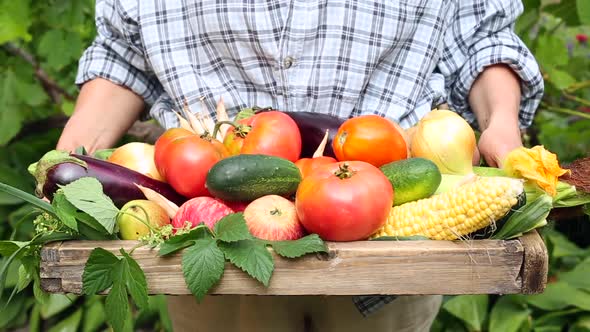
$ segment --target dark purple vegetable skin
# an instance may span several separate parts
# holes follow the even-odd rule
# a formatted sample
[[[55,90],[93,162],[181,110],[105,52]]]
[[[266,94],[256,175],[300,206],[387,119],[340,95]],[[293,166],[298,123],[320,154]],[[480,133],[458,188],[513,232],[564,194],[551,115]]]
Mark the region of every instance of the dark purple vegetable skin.
[[[325,114],[310,112],[283,112],[290,116],[297,124],[301,133],[302,139],[302,149],[301,158],[310,158],[316,150],[324,137],[327,129],[329,130],[329,137],[324,152],[324,156],[336,157],[335,156],[332,146],[332,141],[338,130],[341,125],[346,119],[340,118]]]
[[[120,208],[126,203],[131,200],[138,199],[147,199],[142,192],[135,184],[149,188],[157,192],[176,204],[180,205],[188,199],[179,194],[168,184],[151,178],[140,173],[119,165],[85,155],[71,154],[71,156],[82,160],[87,164],[87,168],[73,162],[63,162],[55,165],[48,169],[45,183],[43,186],[43,194],[51,200],[59,185],[65,185],[82,177],[91,177],[95,178],[102,184],[104,193],[111,198],[114,204]]]

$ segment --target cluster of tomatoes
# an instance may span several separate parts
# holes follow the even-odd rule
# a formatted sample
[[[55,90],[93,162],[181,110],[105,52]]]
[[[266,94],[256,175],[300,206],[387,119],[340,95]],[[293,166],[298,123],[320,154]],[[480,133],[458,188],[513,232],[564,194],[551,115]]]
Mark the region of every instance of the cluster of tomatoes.
[[[324,240],[349,241],[366,238],[385,221],[391,208],[394,194],[391,183],[378,167],[386,163],[407,158],[407,146],[402,131],[394,122],[376,115],[368,115],[352,118],[343,122],[331,143],[336,158],[317,154],[310,158],[300,158],[302,147],[302,135],[296,122],[288,115],[279,111],[265,111],[232,123],[227,130],[222,141],[207,133],[201,134],[182,128],[169,129],[156,141],[154,159],[158,172],[177,192],[187,197],[210,196],[205,185],[208,171],[219,161],[230,156],[240,154],[264,154],[283,158],[295,163],[302,173],[302,180],[296,193],[297,213],[303,223],[307,220],[322,221],[309,223],[308,231],[319,234]]]

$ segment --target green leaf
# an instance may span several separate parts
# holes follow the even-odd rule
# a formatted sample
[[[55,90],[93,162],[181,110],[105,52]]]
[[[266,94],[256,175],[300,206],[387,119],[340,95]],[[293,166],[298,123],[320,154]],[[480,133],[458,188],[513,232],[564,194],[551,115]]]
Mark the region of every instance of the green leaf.
[[[107,160],[110,156],[116,149],[117,148],[111,148],[109,149],[101,149],[97,150],[93,153],[93,157],[99,159],[103,160]]]
[[[252,238],[242,212],[239,212],[228,215],[224,217],[216,223],[214,227],[214,231],[217,239],[226,242],[234,242],[238,241]]]
[[[245,108],[247,109],[243,109],[237,113],[235,117],[235,121],[238,121],[249,118],[255,115],[255,111],[254,110],[250,108]]]
[[[64,115],[69,116],[71,116],[72,115],[74,111],[75,105],[74,103],[67,100],[64,100],[61,105],[61,109]]]
[[[544,293],[527,296],[527,303],[534,306],[548,311],[561,310],[570,307],[575,307],[586,310],[590,310],[590,293],[582,290],[577,289],[564,282],[557,282],[548,284],[544,292]]]
[[[23,112],[18,108],[20,107],[16,98],[16,91],[15,93],[17,79],[13,71],[7,69],[0,77],[0,147],[8,142],[21,130],[23,119]],[[3,24],[5,23],[0,19]]]
[[[19,198],[53,215],[55,214],[53,207],[49,203],[30,194],[6,184],[0,182],[0,192],[4,192]]]
[[[550,330],[553,328],[558,328],[558,331],[561,331],[564,325],[571,321],[571,317],[578,314],[583,310],[575,308],[565,310],[548,312],[535,317],[533,321],[534,329],[536,331],[545,329]]]
[[[564,234],[556,231],[548,230],[544,233],[548,243],[548,245],[551,249],[551,257],[555,258],[572,257],[582,257],[587,255],[589,253],[587,251],[579,247],[574,243],[567,238]]]
[[[76,207],[71,204],[66,198],[62,191],[58,190],[53,197],[52,201],[52,205],[56,213],[58,218],[62,221],[64,225],[76,231],[78,230],[76,218],[77,211]]]
[[[111,234],[115,231],[116,220],[119,210],[108,196],[104,194],[102,185],[97,179],[89,177],[83,177],[68,184],[62,187],[64,193],[68,201],[77,208],[87,213],[94,218]]]
[[[562,19],[568,26],[576,26],[580,25],[580,20],[576,8],[576,2],[585,1],[587,0],[580,0],[576,1],[572,0],[562,0],[555,3],[550,4],[543,7],[543,11]]]
[[[43,34],[39,42],[37,51],[39,55],[47,59],[47,65],[56,70],[59,70],[69,63],[70,59],[67,49],[68,46],[65,40],[65,35],[63,30],[57,29],[50,29]]]
[[[36,107],[46,103],[49,99],[48,95],[38,83],[33,81],[27,77],[18,77],[15,88],[18,96],[21,101],[30,106]]]
[[[121,249],[121,253],[125,262],[125,275],[127,289],[132,298],[137,306],[141,309],[148,307],[148,297],[147,282],[143,271],[135,260],[128,253]]]
[[[218,248],[215,240],[211,238],[202,238],[194,242],[194,244],[185,251],[182,256],[182,267],[184,278],[189,289],[199,302],[203,299],[211,287],[219,281],[223,273],[225,264],[224,255],[222,251]]]
[[[501,296],[494,305],[490,313],[489,328],[489,332],[517,332],[527,319],[531,313],[531,310],[519,303],[515,301],[513,297],[509,296]]]
[[[32,188],[31,185],[23,175],[23,174],[5,164],[0,164],[0,182],[22,190]],[[4,192],[0,192],[0,205],[6,205],[19,204],[23,202],[22,198]]]
[[[159,251],[158,255],[163,256],[173,253],[190,246],[197,240],[210,234],[203,228],[195,228],[188,233],[177,235],[171,237],[159,246]]]
[[[542,67],[546,69],[550,67],[563,66],[568,64],[568,53],[566,44],[564,40],[554,35],[544,34],[538,37],[535,55]]]
[[[554,84],[556,88],[560,90],[564,90],[571,86],[572,84],[576,83],[577,80],[573,77],[566,71],[560,70],[552,66],[549,66],[545,68],[548,76],[547,80],[553,84]]]
[[[443,308],[451,314],[464,322],[468,326],[470,330],[482,331],[484,320],[485,322],[488,312],[488,295],[460,295],[452,298],[443,304]]]
[[[17,1],[9,0],[0,0],[0,22],[3,22],[0,25],[0,44],[3,44],[7,42],[16,40],[21,38],[26,41],[31,41],[31,36],[28,31],[28,30],[32,22],[30,7],[30,0],[21,0]]]
[[[590,1],[586,0],[578,0],[576,1],[577,7],[577,12],[580,22],[585,25],[590,25]]]
[[[55,325],[50,328],[47,332],[76,332],[81,321],[83,312],[82,309],[78,309],[72,314]]]
[[[16,287],[17,287],[17,291],[21,291],[27,287],[33,279],[33,277],[31,271],[23,264],[21,264],[18,268],[18,281]]]
[[[88,305],[88,308],[85,310],[84,315],[82,328],[82,332],[93,332],[98,331],[99,328],[105,323],[106,319],[105,311],[103,303],[100,301],[95,301]]]
[[[11,255],[19,249],[29,244],[29,242],[27,241],[0,241],[0,256],[2,256],[7,257]]]
[[[590,315],[586,314],[578,319],[571,327],[568,331],[569,332],[590,332]]]
[[[26,293],[20,293],[12,299],[11,303],[7,306],[5,300],[0,299],[0,309],[2,309],[0,316],[0,330],[4,330],[4,328],[9,326],[17,319],[18,315],[25,311],[26,303]]]
[[[317,234],[311,234],[297,240],[289,241],[271,241],[267,242],[272,246],[276,253],[284,257],[290,258],[294,258],[302,256],[309,253],[322,252],[327,252],[327,248],[325,243],[322,240]]]
[[[256,240],[243,240],[241,241],[228,243],[226,242],[220,242],[219,245],[225,256],[232,263],[266,286],[268,286],[274,267],[272,256],[263,242]]]
[[[113,284],[111,272],[115,264],[118,264],[119,260],[114,254],[102,248],[98,247],[92,251],[85,265],[82,277],[84,294],[91,295],[103,291]]]
[[[114,331],[119,331],[123,330],[128,313],[129,307],[128,295],[126,289],[123,264],[125,264],[124,260],[119,260],[112,268],[112,273],[113,285],[108,294],[105,301],[105,311],[109,324],[113,327]]]
[[[570,286],[583,289],[590,292],[590,257],[588,257],[574,267],[572,270],[565,272],[559,273],[558,278],[559,280],[565,282]]]
[[[42,318],[46,320],[47,319],[52,317],[58,314],[73,305],[75,300],[77,297],[73,295],[57,294],[50,294],[47,301],[43,303],[40,309],[40,313]]]

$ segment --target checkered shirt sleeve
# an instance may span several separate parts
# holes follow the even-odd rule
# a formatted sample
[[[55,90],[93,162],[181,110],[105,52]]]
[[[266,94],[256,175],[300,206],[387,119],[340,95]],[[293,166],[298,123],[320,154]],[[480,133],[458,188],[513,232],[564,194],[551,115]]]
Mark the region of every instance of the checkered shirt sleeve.
[[[139,41],[138,27],[133,18],[133,11],[136,7],[123,9],[119,0],[97,0],[95,7],[95,18],[97,34],[93,42],[84,52],[79,62],[79,67],[75,83],[79,85],[96,78],[102,78],[127,88],[143,98],[148,105],[152,105],[163,92],[162,86],[151,70]]]
[[[453,110],[457,112],[477,128],[477,122],[468,102],[468,94],[474,82],[482,71],[488,66],[498,64],[506,64],[517,74],[521,81],[521,98],[519,120],[521,128],[529,127],[532,123],[534,115],[543,95],[544,87],[544,82],[537,63],[533,55],[519,37],[514,32],[515,21],[524,9],[521,1],[503,0],[491,0],[487,1],[477,0],[468,1],[462,0],[455,14],[456,18],[448,29],[452,32],[445,36],[445,45],[438,69],[444,74],[448,98],[447,101]]]

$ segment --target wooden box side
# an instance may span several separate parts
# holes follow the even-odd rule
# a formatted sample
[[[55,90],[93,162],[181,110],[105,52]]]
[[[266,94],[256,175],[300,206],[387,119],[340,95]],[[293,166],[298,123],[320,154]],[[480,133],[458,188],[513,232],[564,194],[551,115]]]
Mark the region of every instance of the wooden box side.
[[[269,286],[265,287],[232,265],[227,264],[222,280],[211,290],[210,294],[289,295],[351,295],[384,294],[408,295],[425,294],[489,294],[534,293],[541,292],[545,287],[547,259],[544,243],[535,231],[520,238],[506,241],[494,240],[476,240],[467,242],[451,241],[364,241],[341,243],[328,242],[329,253],[319,255],[310,255],[297,259],[285,259],[273,253],[275,268]],[[94,248],[101,247],[118,255],[119,247],[128,250],[136,245],[135,241],[71,241],[47,245],[42,250],[41,275],[43,288],[48,292],[82,293],[82,274],[85,262]],[[132,255],[146,273],[149,294],[190,294],[182,276],[180,253],[165,257],[159,257],[156,250],[140,246]]]

